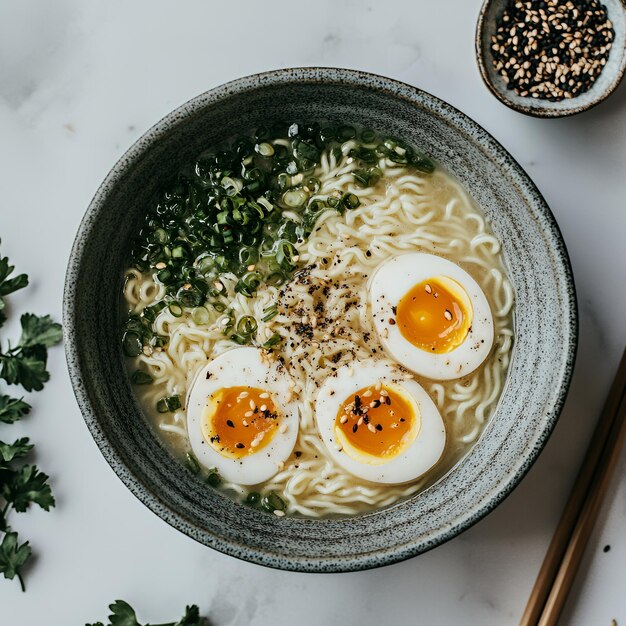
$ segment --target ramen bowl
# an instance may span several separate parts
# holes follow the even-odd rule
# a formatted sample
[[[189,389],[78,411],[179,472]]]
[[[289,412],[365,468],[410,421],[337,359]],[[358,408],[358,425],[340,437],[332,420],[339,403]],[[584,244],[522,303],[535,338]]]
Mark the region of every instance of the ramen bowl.
[[[344,69],[308,68],[281,70],[240,79],[202,94],[168,115],[136,142],[112,169],[97,192],[81,224],[69,261],[64,298],[64,313],[67,359],[75,394],[87,424],[102,453],[125,485],[150,509],[174,527],[202,543],[230,555],[267,566],[296,571],[335,572],[373,568],[417,555],[459,534],[498,505],[523,477],[548,439],[564,403],[572,372],[577,336],[577,315],[573,280],[565,245],[549,208],[528,176],[507,152],[480,126],[446,103],[414,87],[378,76]],[[502,244],[504,261],[515,295],[514,344],[503,394],[479,440],[453,469],[421,493],[383,509],[350,517],[313,519],[274,516],[243,505],[210,488],[174,458],[150,426],[131,390],[120,342],[120,297],[132,239],[160,180],[209,146],[236,133],[273,120],[344,120],[404,138],[421,147],[465,186],[483,211]]]

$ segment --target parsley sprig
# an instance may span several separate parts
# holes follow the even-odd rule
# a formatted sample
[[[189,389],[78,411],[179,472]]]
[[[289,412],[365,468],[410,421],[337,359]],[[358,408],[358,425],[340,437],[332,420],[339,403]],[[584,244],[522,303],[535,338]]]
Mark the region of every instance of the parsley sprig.
[[[17,533],[10,528],[7,519],[10,511],[21,513],[27,511],[31,504],[35,504],[48,511],[55,503],[48,481],[48,476],[35,466],[24,461],[34,447],[26,436],[9,443],[0,440],[0,538],[0,573],[9,580],[17,577],[23,590],[24,586],[21,569],[31,556],[32,551],[28,542],[20,544]],[[12,347],[9,342],[0,341],[0,378],[10,385],[20,386],[27,391],[40,391],[49,378],[47,367],[47,349],[62,340],[61,326],[48,317],[24,313],[21,317],[21,335],[17,344]],[[6,296],[28,285],[28,278],[24,273],[11,278],[14,268],[5,257],[0,257],[0,328],[5,322]],[[21,398],[0,394],[0,424],[12,424],[30,412],[31,406]]]
[[[142,626],[138,620],[135,611],[129,604],[122,600],[118,600],[108,606],[112,614],[108,616],[108,621],[107,626]],[[184,615],[180,620],[152,626],[203,626],[207,624],[206,620],[199,615],[199,608],[195,605],[186,607]],[[86,624],[86,626],[105,626],[103,622],[97,622],[92,624]],[[150,626],[148,623],[144,626]]]

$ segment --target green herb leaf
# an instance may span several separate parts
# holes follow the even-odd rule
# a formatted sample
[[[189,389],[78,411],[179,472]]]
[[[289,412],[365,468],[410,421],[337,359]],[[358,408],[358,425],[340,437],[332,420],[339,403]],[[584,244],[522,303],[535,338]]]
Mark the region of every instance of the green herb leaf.
[[[8,424],[16,422],[30,411],[31,407],[29,404],[20,399],[15,399],[3,394],[0,398],[0,422]]]
[[[129,604],[121,600],[116,601],[108,607],[113,612],[109,617],[112,626],[140,626],[137,620],[135,612]]]
[[[34,346],[31,348],[23,349],[15,354],[9,355],[0,355],[0,378],[2,378],[9,384],[19,384],[27,391],[38,391],[43,389],[44,383],[49,380],[49,374],[46,369],[46,348],[42,346]]]
[[[28,278],[25,274],[21,274],[11,279],[7,279],[13,271],[15,267],[10,265],[7,257],[0,258],[0,297],[7,295],[28,285]]]
[[[7,463],[19,458],[25,457],[33,447],[28,438],[22,438],[17,440],[12,444],[8,444],[0,441],[0,461]]]
[[[141,626],[134,610],[128,603],[122,600],[117,600],[108,607],[112,614],[108,616],[109,623],[107,626]],[[194,605],[186,607],[184,616],[178,621],[160,625],[161,626],[203,626],[205,620],[200,616],[198,607]],[[90,624],[86,624],[86,626],[106,626],[101,622],[97,622]]]
[[[50,347],[59,343],[62,339],[62,328],[60,324],[54,322],[49,315],[43,316],[39,316],[27,313],[21,316],[22,335],[19,343],[22,348],[30,348],[36,346],[41,346]]]
[[[174,625],[176,626],[202,626],[205,621],[199,614],[199,609],[196,605],[186,606],[185,614],[181,620]]]
[[[0,572],[8,579],[12,579],[17,576],[21,585],[23,591],[24,585],[20,573],[20,569],[30,557],[32,552],[28,542],[18,546],[18,537],[16,532],[10,532],[5,535],[0,547]]]
[[[0,487],[0,494],[7,502],[12,504],[16,512],[25,512],[31,503],[37,504],[46,511],[55,505],[54,497],[52,495],[50,487],[47,482],[49,477],[45,474],[41,472],[33,465],[25,465],[17,470],[12,471],[8,481]]]

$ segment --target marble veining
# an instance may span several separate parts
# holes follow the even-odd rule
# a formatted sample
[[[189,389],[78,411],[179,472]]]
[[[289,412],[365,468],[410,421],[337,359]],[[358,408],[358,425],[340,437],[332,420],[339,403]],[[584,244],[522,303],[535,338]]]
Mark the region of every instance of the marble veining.
[[[358,623],[479,624],[483,626],[516,625],[606,393],[626,336],[624,318],[615,312],[626,310],[623,269],[626,265],[623,173],[626,169],[626,86],[597,108],[568,120],[534,120],[505,109],[482,85],[473,58],[473,33],[480,0],[441,3],[396,1],[362,7],[362,3],[322,1],[314,9],[277,0],[271,19],[271,37],[266,26],[259,44],[259,24],[268,24],[264,3],[207,3],[196,0],[175,11],[162,0],[89,4],[71,0],[0,3],[0,179],[3,191],[0,203],[1,249],[32,277],[33,288],[14,304],[60,318],[60,297],[67,257],[78,223],[99,182],[123,151],[165,113],[194,95],[235,77],[288,65],[329,64],[379,72],[420,87],[450,102],[482,124],[526,167],[553,210],[569,247],[581,306],[581,341],[571,393],[557,428],[533,469],[497,510],[455,540],[407,562],[369,572],[323,576],[272,571],[215,553],[173,530],[142,506],[113,474],[95,446],[75,405],[60,348],[50,355],[51,383],[35,400],[33,415],[10,435],[27,435],[38,441],[39,464],[51,475],[59,506],[53,513],[18,516],[13,521],[39,553],[24,596],[8,581],[0,580],[0,604],[17,626],[41,623],[63,626],[104,619],[108,602],[120,596],[138,605],[145,620],[157,623],[177,616],[184,603],[197,602],[217,626]],[[626,481],[615,481],[562,623],[575,626],[626,621],[626,603],[623,592],[623,564],[626,560]],[[394,60],[398,24],[402,24],[420,55]],[[214,26],[231,23],[236,13],[239,36],[233,46],[232,29]],[[324,51],[330,31],[338,38],[329,57]],[[624,460],[616,475],[625,476]],[[72,604],[58,601],[71,594]]]

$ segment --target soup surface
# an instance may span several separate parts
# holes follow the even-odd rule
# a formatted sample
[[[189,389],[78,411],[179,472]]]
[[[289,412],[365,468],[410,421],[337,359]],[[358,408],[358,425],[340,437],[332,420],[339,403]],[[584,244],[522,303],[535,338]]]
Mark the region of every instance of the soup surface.
[[[478,438],[502,393],[513,339],[513,293],[505,272],[498,242],[481,212],[455,180],[411,145],[356,127],[296,123],[258,130],[207,151],[168,180],[150,208],[135,243],[123,290],[125,316],[122,340],[131,380],[147,416],[170,449],[209,484],[248,504],[279,515],[326,516],[349,515],[386,506],[422,490],[452,468]]]

